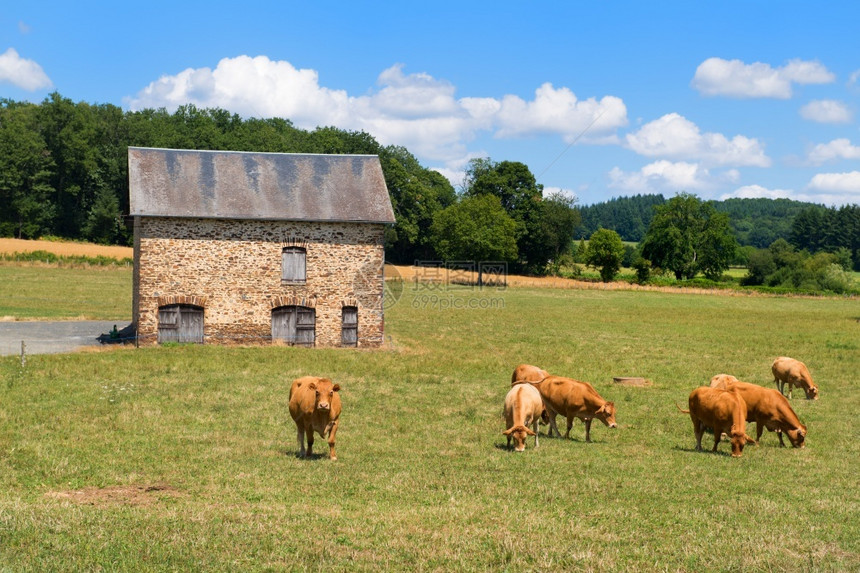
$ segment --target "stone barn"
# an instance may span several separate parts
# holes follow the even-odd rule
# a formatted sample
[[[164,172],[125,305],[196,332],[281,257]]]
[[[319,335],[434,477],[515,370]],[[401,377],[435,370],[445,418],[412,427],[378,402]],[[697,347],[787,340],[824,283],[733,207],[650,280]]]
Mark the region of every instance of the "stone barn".
[[[165,342],[228,343],[284,343],[289,345],[374,347],[383,343],[384,228],[395,221],[379,158],[367,155],[327,155],[128,148],[130,208],[134,223],[133,321],[140,345]]]

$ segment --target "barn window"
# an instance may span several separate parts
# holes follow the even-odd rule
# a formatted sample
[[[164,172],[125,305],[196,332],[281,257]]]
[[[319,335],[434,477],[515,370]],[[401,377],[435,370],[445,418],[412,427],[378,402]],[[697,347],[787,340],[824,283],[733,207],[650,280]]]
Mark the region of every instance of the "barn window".
[[[357,336],[358,324],[358,309],[354,306],[344,306],[342,309],[342,346],[356,346],[358,338]]]
[[[306,346],[313,346],[315,342],[315,308],[291,305],[279,307],[272,310],[272,339],[285,340],[288,344]]]
[[[198,306],[183,304],[174,304],[159,307],[158,316],[158,342],[203,343],[204,308]]]
[[[284,247],[282,253],[282,282],[291,283],[304,283],[306,280],[306,249],[301,247]]]

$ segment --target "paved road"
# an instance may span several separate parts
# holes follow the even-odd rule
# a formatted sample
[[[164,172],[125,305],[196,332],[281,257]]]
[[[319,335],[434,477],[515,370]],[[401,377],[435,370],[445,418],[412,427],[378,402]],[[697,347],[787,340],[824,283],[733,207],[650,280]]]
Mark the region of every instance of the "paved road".
[[[21,349],[21,341],[25,342],[27,354],[41,354],[71,352],[86,346],[97,346],[101,344],[95,338],[101,334],[109,333],[115,324],[119,330],[128,325],[129,320],[116,320],[114,321],[82,321],[20,322],[0,322],[0,356],[15,355],[20,355]]]

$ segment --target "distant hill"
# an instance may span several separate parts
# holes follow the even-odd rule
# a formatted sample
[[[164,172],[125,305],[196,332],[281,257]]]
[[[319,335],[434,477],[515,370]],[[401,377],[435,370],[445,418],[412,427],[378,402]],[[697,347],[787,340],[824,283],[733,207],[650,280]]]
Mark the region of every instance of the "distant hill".
[[[789,240],[794,217],[803,210],[811,208],[826,210],[824,206],[786,199],[753,198],[749,199],[732,199],[712,202],[718,211],[727,213],[739,244],[763,248],[780,238]],[[616,198],[580,208],[583,224],[576,230],[575,239],[587,238],[600,227],[615,230],[626,241],[640,242],[644,237],[654,213],[654,207],[663,204],[666,200],[662,194],[652,194]]]

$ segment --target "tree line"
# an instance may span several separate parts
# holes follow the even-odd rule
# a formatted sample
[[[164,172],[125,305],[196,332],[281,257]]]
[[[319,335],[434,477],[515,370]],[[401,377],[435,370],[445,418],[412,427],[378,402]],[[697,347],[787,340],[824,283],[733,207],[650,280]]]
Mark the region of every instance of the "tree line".
[[[710,202],[716,212],[727,215],[729,227],[739,246],[732,264],[746,266],[750,253],[768,248],[778,240],[785,241],[795,249],[813,254],[822,253],[836,254],[846,250],[855,270],[860,270],[860,205],[831,207],[787,199],[746,198]],[[660,208],[668,202],[662,195],[656,194],[616,198],[580,208],[582,224],[575,231],[576,238],[587,238],[599,228],[616,231],[623,241],[642,242]]]
[[[506,261],[512,271],[540,274],[558,271],[578,254],[581,261],[610,270],[620,248],[624,264],[635,266],[644,277],[653,270],[670,272],[681,280],[701,273],[714,278],[730,264],[746,264],[752,254],[782,240],[799,253],[828,253],[849,267],[860,268],[860,207],[846,206],[838,209],[783,199],[737,199],[707,203],[685,192],[667,201],[662,195],[635,195],[579,208],[574,197],[558,193],[547,194],[526,165],[515,161],[471,160],[459,190],[438,172],[423,167],[407,149],[397,146],[382,146],[369,133],[324,127],[304,131],[283,118],[242,118],[223,109],[201,109],[188,104],[171,113],[162,108],[127,111],[110,104],[76,103],[54,92],[39,104],[0,99],[0,235],[31,239],[49,236],[107,244],[131,244],[131,230],[125,223],[128,210],[128,146],[268,152],[378,154],[397,221],[385,235],[386,258],[389,262],[410,264],[419,261]],[[589,253],[573,244],[573,239],[590,237],[602,230]],[[640,243],[637,250],[621,240]]]

